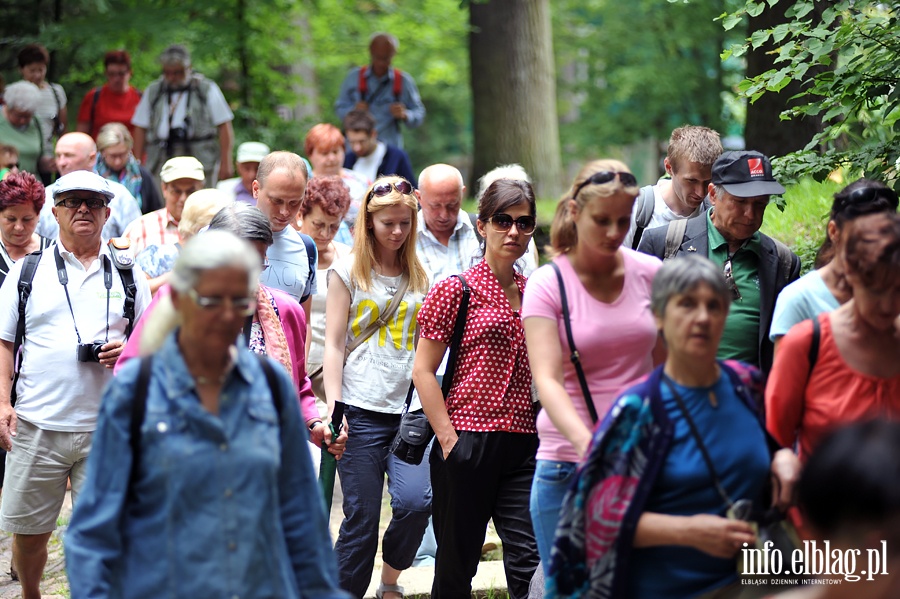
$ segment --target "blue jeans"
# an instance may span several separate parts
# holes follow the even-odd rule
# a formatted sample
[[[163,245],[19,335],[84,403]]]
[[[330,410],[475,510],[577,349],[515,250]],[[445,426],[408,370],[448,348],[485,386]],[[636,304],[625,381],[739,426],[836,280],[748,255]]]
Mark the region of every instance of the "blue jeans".
[[[428,462],[424,460],[416,466],[405,463],[389,452],[389,446],[399,427],[400,415],[379,413],[348,405],[345,412],[349,428],[349,435],[346,450],[337,464],[343,492],[343,507],[344,517],[335,546],[341,587],[356,597],[362,598],[372,578],[378,538],[384,480],[387,474],[389,492],[391,496],[392,519],[382,538],[383,561],[395,569],[403,570],[411,566],[430,516],[432,495]]]
[[[564,497],[574,476],[577,467],[577,463],[547,460],[538,460],[532,486],[530,500],[530,511],[539,554],[546,576],[550,563],[550,555]]]

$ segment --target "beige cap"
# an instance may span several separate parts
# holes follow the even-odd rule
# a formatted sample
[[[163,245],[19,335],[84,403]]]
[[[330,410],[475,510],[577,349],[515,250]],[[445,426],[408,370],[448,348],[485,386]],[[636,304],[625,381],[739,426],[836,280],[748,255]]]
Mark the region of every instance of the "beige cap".
[[[261,162],[263,158],[271,152],[269,146],[260,142],[245,142],[238,146],[236,154],[236,161],[238,164],[252,162]]]
[[[204,169],[202,163],[192,156],[182,156],[172,158],[164,164],[160,173],[160,178],[163,183],[168,183],[175,180],[182,179],[193,179],[201,182],[205,180]]]

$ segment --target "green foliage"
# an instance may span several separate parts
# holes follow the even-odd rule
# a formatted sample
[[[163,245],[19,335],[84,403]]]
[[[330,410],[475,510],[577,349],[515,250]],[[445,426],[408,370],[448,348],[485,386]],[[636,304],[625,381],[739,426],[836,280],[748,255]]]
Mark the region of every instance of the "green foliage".
[[[775,46],[775,68],[741,83],[738,90],[753,102],[765,93],[777,93],[791,81],[801,82],[804,88],[793,98],[799,103],[781,113],[784,120],[810,116],[821,117],[825,128],[804,150],[787,155],[777,162],[781,179],[794,182],[807,174],[821,180],[836,169],[843,167],[896,185],[898,179],[896,159],[900,145],[896,132],[897,121],[900,116],[900,93],[896,63],[900,46],[900,15],[895,4],[870,0],[794,0],[787,12],[788,21],[768,30],[754,31],[750,38],[730,48],[723,56],[741,56],[770,37]],[[765,8],[764,3],[750,0],[741,9],[724,16],[722,25],[727,29],[733,28],[747,15],[753,15]],[[768,0],[770,6],[780,0]]]

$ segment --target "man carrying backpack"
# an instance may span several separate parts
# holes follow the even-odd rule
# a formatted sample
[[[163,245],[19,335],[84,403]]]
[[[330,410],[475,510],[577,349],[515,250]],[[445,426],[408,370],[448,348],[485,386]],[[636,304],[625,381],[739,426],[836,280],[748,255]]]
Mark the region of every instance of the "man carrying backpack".
[[[695,217],[708,209],[707,188],[711,180],[712,165],[723,151],[718,132],[706,127],[689,125],[675,129],[671,134],[664,164],[669,179],[662,179],[655,185],[643,187],[635,203],[630,227],[622,245],[636,250],[645,230],[665,225],[673,221]]]
[[[369,48],[372,64],[351,69],[342,84],[335,106],[336,114],[341,121],[353,109],[370,111],[374,117],[379,137],[384,143],[403,149],[402,124],[410,128],[419,127],[424,120],[426,111],[413,78],[408,74],[390,66],[399,46],[396,37],[387,33],[376,33],[371,37]]]
[[[132,271],[133,259],[116,239],[105,245],[100,234],[110,212],[107,205],[114,195],[105,179],[89,171],[76,171],[59,178],[54,187],[53,212],[60,226],[57,245],[17,261],[0,290],[0,445],[9,452],[0,513],[0,529],[13,533],[13,568],[18,572],[24,599],[40,598],[40,582],[47,557],[47,544],[63,503],[68,478],[75,497],[85,475],[85,467],[103,388],[112,377],[114,365],[135,320],[140,317],[151,297],[144,274]]]

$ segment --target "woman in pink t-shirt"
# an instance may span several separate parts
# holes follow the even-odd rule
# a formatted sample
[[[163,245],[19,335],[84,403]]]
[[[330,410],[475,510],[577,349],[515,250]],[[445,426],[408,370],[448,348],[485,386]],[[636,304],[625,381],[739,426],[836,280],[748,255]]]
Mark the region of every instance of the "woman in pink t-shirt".
[[[639,192],[636,180],[625,164],[615,160],[595,160],[582,168],[569,190],[560,200],[551,229],[552,264],[540,268],[530,277],[522,308],[530,364],[543,409],[536,421],[540,443],[530,502],[533,525],[542,561],[546,568],[562,501],[578,462],[585,453],[594,424],[575,369],[569,358],[573,352],[567,338],[559,280],[563,282],[573,339],[596,415],[601,419],[620,392],[662,362],[664,355],[650,307],[650,293],[653,277],[662,263],[657,259],[620,246],[629,228],[634,201]]]

